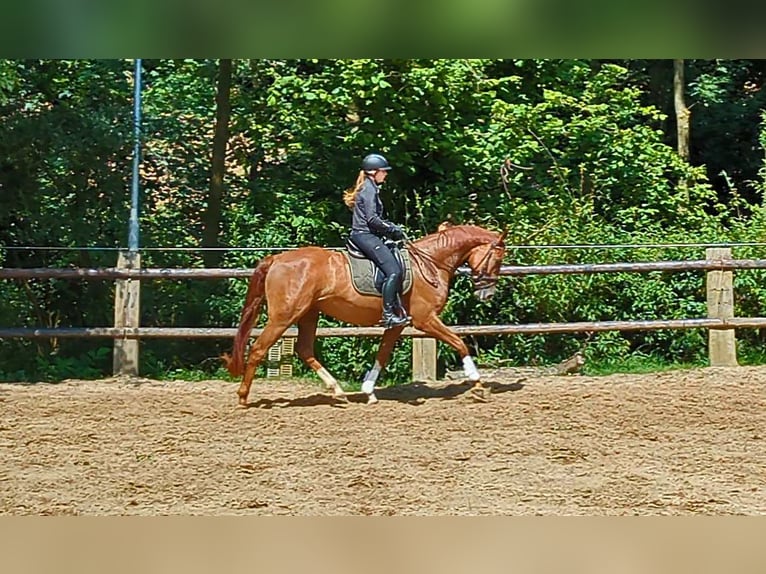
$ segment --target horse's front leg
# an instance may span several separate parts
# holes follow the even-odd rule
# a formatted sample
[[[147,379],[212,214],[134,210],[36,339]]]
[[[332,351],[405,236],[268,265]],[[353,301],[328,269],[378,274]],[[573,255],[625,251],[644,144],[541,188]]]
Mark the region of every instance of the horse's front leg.
[[[394,346],[404,328],[403,326],[401,327],[389,329],[384,332],[373,366],[366,374],[361,387],[362,391],[368,396],[368,404],[375,404],[378,400],[374,392],[376,383],[380,374],[387,363],[393,350]]]
[[[435,315],[430,315],[424,320],[417,321],[413,318],[413,326],[441,341],[449,345],[456,350],[461,358],[466,378],[470,381],[474,382],[474,386],[471,390],[473,396],[479,400],[486,401],[489,389],[482,384],[480,374],[463,340],[448,327]]]

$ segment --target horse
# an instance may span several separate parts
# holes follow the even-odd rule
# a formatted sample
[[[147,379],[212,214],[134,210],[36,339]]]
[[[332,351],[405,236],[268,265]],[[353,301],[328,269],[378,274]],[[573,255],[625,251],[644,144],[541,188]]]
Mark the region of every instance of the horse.
[[[221,355],[226,367],[233,377],[243,377],[237,392],[240,406],[247,406],[249,391],[257,369],[271,347],[291,325],[296,324],[299,331],[294,351],[314,371],[336,398],[345,398],[345,392],[338,382],[315,357],[314,346],[319,313],[359,326],[375,326],[381,318],[382,300],[380,296],[360,294],[354,287],[345,253],[314,246],[307,246],[263,258],[251,275],[231,355]],[[412,319],[412,325],[426,334],[451,346],[460,355],[467,380],[474,382],[472,392],[481,398],[485,390],[468,348],[461,338],[440,320],[439,316],[446,303],[452,278],[460,265],[468,264],[474,284],[474,294],[482,301],[494,295],[505,248],[504,240],[508,231],[496,232],[479,226],[442,224],[436,232],[405,244],[412,262],[412,286],[401,298]],[[369,405],[378,402],[373,389],[404,327],[385,330],[375,359],[362,384]],[[265,297],[268,319],[260,335],[251,346],[245,363],[246,348],[252,328]]]

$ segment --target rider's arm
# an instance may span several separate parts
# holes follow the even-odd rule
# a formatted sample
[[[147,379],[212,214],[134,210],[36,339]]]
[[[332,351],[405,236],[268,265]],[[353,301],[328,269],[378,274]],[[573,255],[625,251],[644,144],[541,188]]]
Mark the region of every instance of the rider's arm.
[[[374,188],[370,185],[366,185],[360,191],[356,199],[357,204],[368,226],[372,232],[378,235],[385,235],[390,232],[393,224],[379,216],[376,209],[376,200]]]

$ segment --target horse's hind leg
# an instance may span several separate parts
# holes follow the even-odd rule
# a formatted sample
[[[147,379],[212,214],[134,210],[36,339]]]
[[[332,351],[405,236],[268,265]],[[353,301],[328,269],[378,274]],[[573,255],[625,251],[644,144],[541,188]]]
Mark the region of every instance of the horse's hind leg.
[[[334,377],[328,372],[320,362],[316,359],[314,350],[315,336],[319,315],[319,311],[315,309],[311,309],[298,321],[298,337],[296,345],[296,352],[301,359],[317,374],[324,383],[328,390],[332,391],[335,397],[341,397],[345,396],[345,392]]]
[[[238,390],[239,402],[240,406],[246,406],[249,392],[257,368],[266,355],[269,349],[282,335],[291,323],[275,322],[269,319],[263,331],[253,344],[249,352],[244,373],[243,379]]]

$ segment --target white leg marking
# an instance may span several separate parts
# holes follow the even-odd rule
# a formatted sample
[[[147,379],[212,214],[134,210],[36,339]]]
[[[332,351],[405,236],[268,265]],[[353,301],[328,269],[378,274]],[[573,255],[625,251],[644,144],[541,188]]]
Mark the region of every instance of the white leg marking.
[[[373,396],[375,384],[379,376],[382,369],[380,365],[377,360],[376,360],[373,366],[367,373],[361,387],[363,392],[369,395]]]
[[[471,381],[477,381],[480,379],[480,375],[474,362],[470,355],[466,355],[462,360],[466,377]]]
[[[340,386],[335,378],[322,366],[320,369],[316,371],[318,376],[322,379],[328,389],[332,389],[335,395],[339,395],[344,394],[343,390]]]

